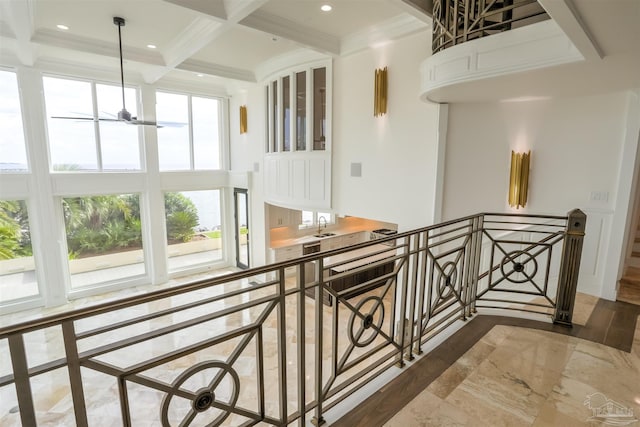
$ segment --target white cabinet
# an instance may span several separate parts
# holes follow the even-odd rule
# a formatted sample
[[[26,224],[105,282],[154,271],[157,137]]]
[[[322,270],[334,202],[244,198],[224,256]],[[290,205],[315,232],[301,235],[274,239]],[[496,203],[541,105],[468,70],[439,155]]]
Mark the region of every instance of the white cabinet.
[[[273,249],[274,257],[274,262],[280,262],[289,260],[297,258],[302,256],[302,245],[292,245],[294,246],[289,246]]]
[[[292,210],[285,208],[273,205],[268,205],[269,228],[274,228],[286,226],[296,226],[302,223],[302,212],[297,210]]]
[[[327,237],[322,239],[321,242],[321,250],[324,251],[336,249],[343,247],[342,240],[342,236],[337,236],[333,237]]]
[[[363,232],[356,232],[358,233],[353,233],[342,236],[342,246],[344,247],[354,245],[360,243],[364,241],[364,237]]]

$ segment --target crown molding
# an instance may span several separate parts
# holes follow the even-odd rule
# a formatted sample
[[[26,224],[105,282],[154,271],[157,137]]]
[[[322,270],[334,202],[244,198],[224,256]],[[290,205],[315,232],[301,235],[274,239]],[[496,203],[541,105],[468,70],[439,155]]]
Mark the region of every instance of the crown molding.
[[[423,22],[410,15],[402,14],[381,23],[375,26],[362,31],[357,32],[347,36],[342,40],[340,52],[342,56],[348,55],[385,43],[422,31],[427,31],[431,26]]]
[[[279,55],[262,63],[257,67],[255,72],[256,80],[259,82],[266,80],[275,74],[281,71],[313,62],[326,61],[332,57],[317,52],[302,48]]]
[[[338,37],[301,25],[284,18],[258,10],[240,21],[239,23],[248,27],[270,34],[290,40],[310,49],[326,54],[337,56],[340,54],[340,41]]]
[[[176,69],[215,76],[254,83],[256,82],[256,78],[253,72],[249,70],[242,69],[226,66],[219,64],[214,64],[202,61],[194,60],[186,60],[177,66]]]
[[[83,52],[98,55],[119,58],[119,53],[117,40],[109,42],[90,38],[80,37],[51,30],[37,30],[31,41],[38,44]],[[154,65],[166,65],[161,54],[143,49],[123,46],[123,56],[125,60]]]

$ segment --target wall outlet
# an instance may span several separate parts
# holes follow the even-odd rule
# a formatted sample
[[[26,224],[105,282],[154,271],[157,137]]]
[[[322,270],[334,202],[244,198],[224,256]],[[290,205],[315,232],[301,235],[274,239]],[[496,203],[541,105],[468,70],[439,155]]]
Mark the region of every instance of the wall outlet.
[[[609,192],[605,191],[591,191],[589,200],[592,201],[603,202],[607,202],[609,197]]]

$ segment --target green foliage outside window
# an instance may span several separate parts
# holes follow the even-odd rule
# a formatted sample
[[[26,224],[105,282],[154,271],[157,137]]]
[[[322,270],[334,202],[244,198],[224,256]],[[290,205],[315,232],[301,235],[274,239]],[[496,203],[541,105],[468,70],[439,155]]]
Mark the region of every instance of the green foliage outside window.
[[[31,256],[32,254],[31,240],[29,230],[27,209],[24,201],[14,201],[0,200],[0,260]]]
[[[187,197],[180,193],[165,193],[165,208],[166,218],[167,236],[169,243],[182,242],[187,242],[191,240],[195,234],[195,227],[199,224],[199,219],[197,209],[194,203]]]

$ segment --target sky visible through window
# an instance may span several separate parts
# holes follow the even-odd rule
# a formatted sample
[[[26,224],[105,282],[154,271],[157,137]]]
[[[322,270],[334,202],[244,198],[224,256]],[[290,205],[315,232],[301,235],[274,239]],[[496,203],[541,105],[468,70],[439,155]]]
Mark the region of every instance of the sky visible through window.
[[[17,81],[15,73],[7,71],[0,70],[0,98],[2,101],[0,104],[0,171],[24,171],[28,170],[20,102]]]
[[[92,88],[90,82],[49,77],[43,77],[51,162],[55,169],[99,170],[98,157],[98,147],[94,122],[90,119],[94,118]],[[100,121],[99,124],[100,152],[103,170],[140,170],[139,127],[119,122]],[[98,117],[104,119],[117,119],[117,114],[122,108],[121,90],[119,86],[96,84]],[[136,99],[136,91],[132,88],[125,88],[125,100],[127,109],[133,116],[137,116]],[[54,117],[69,117],[78,119],[63,119]]]

